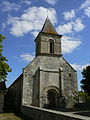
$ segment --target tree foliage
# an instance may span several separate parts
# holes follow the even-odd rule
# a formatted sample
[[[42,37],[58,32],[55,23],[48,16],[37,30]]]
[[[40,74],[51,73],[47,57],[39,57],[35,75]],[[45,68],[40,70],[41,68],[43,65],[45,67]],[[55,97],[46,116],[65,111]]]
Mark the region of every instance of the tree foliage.
[[[0,34],[0,81],[5,81],[7,76],[8,72],[11,72],[11,68],[9,66],[6,62],[9,60],[5,59],[7,58],[2,55],[3,49],[2,43],[5,38],[5,37]]]
[[[86,68],[84,68],[82,72],[83,78],[81,81],[81,87],[90,97],[90,66],[86,66]]]

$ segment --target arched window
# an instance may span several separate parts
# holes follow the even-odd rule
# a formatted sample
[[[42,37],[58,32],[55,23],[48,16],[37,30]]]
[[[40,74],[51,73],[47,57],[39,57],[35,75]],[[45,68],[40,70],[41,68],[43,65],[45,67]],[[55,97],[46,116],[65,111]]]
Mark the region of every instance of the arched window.
[[[71,77],[71,73],[69,73],[69,77]]]
[[[54,42],[51,38],[50,41],[50,53],[54,53]]]

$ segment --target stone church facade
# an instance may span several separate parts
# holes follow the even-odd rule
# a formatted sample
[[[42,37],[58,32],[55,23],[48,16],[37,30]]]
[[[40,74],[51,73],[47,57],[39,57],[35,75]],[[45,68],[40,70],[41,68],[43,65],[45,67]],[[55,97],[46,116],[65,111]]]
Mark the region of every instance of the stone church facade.
[[[36,44],[36,56],[32,62],[26,66],[23,70],[23,75],[22,98],[22,105],[24,105],[48,108],[61,108],[65,107],[68,108],[72,108],[75,104],[76,103],[75,96],[75,92],[77,92],[77,77],[76,72],[72,67],[64,58],[62,54],[61,47],[61,39],[62,35],[59,35],[53,26],[49,18],[47,17],[43,27],[41,31],[38,35],[35,40]]]

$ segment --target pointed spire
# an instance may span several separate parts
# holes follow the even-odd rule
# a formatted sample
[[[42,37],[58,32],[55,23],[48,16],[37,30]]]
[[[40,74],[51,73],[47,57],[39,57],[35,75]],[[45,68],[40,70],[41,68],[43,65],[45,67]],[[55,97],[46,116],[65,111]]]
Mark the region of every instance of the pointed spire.
[[[54,34],[58,34],[54,27],[53,26],[53,25],[48,17],[47,15],[47,17],[44,24],[42,29],[41,32]]]

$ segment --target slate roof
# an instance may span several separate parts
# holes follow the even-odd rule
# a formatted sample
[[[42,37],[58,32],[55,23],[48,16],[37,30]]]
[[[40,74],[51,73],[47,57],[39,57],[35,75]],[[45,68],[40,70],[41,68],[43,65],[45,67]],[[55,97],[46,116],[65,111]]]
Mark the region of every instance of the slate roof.
[[[54,34],[58,34],[53,25],[48,17],[47,17],[44,24],[42,29],[41,32]]]
[[[23,79],[23,74],[19,74],[21,75],[11,84],[8,88],[12,87],[15,83],[19,80]],[[20,78],[21,78],[22,79],[20,79]]]
[[[4,81],[2,82],[0,82],[0,91],[2,91],[6,90],[6,85]]]

